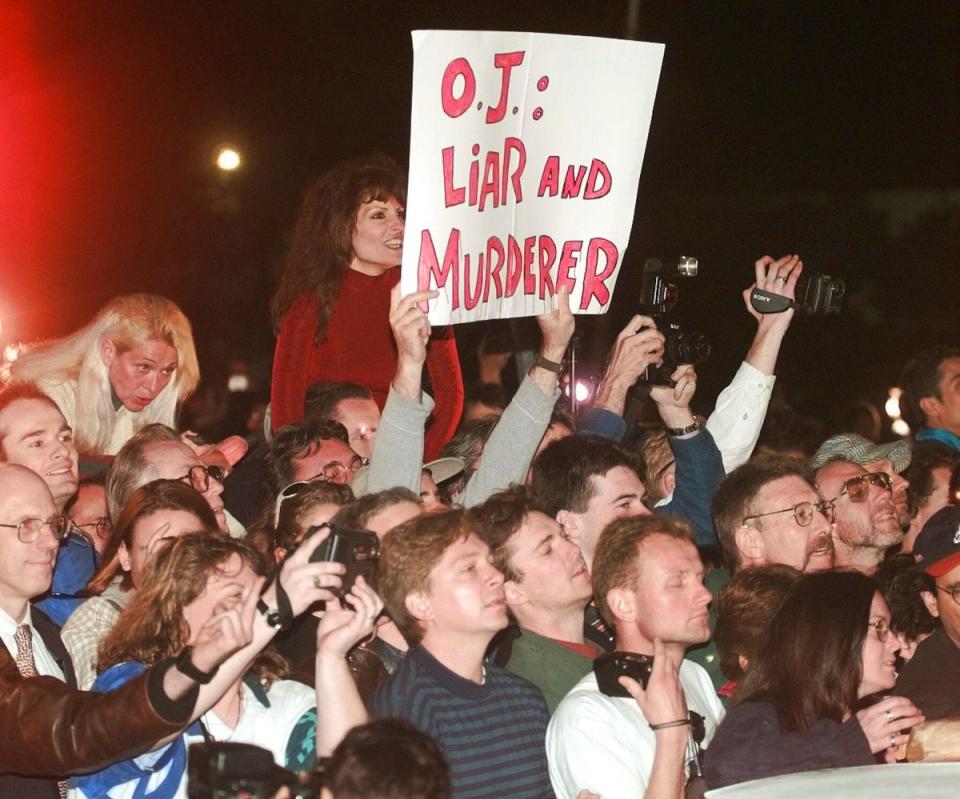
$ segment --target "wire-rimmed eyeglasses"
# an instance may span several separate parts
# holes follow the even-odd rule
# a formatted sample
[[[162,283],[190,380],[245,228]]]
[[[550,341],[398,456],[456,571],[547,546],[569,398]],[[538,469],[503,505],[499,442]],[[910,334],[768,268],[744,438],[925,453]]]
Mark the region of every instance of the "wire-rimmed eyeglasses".
[[[65,515],[58,514],[46,520],[35,517],[24,518],[18,524],[0,523],[0,527],[5,528],[16,529],[19,540],[23,543],[32,543],[39,539],[44,527],[49,527],[55,539],[61,542],[66,536],[69,529],[69,521]]]
[[[742,520],[744,524],[752,519],[785,513],[792,512],[798,526],[805,527],[810,525],[819,511],[829,521],[833,520],[834,501],[823,501],[816,503],[805,501],[790,507],[760,514],[749,515]]]

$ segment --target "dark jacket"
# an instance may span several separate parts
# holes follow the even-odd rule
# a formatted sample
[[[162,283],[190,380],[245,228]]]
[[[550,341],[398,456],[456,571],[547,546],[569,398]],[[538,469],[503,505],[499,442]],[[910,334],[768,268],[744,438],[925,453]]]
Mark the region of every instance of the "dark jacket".
[[[960,715],[960,649],[941,628],[919,644],[914,655],[901,669],[894,693],[909,699],[919,708],[928,721]]]
[[[773,703],[758,701],[745,701],[733,707],[726,715],[717,730],[706,752],[704,763],[704,775],[711,790],[751,780],[805,771],[848,766],[870,765],[876,762],[860,724],[855,716],[842,724],[826,719],[820,720],[804,733],[792,733],[782,730]]]
[[[48,650],[64,674],[66,687],[76,690],[77,684],[72,662],[59,635],[59,628],[39,608],[33,607],[31,612],[33,625]],[[18,797],[16,799],[60,799],[56,780],[49,779],[29,778],[7,774],[0,777],[0,796]],[[0,651],[12,657],[4,645],[0,642]]]
[[[35,783],[53,787],[53,795],[57,796],[55,777],[100,769],[113,762],[136,756],[151,748],[157,741],[180,730],[187,722],[197,700],[196,688],[174,703],[163,692],[163,677],[173,660],[160,662],[142,676],[114,692],[106,694],[78,691],[53,677],[22,678],[13,659],[4,647],[0,648],[0,773],[49,778]],[[18,788],[8,788],[4,776],[0,781],[0,797],[24,797],[49,794],[25,792]]]

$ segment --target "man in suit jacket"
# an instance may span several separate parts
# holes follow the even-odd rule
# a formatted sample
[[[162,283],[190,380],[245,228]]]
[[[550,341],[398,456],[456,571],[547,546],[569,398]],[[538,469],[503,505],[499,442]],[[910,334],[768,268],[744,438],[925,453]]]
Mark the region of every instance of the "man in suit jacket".
[[[60,638],[58,628],[39,610],[31,607],[30,600],[49,590],[60,542],[67,532],[67,521],[58,512],[48,485],[36,473],[22,466],[0,463],[0,644],[15,661],[21,677],[46,676],[58,678],[74,688],[76,683],[72,665]],[[56,780],[28,779],[4,774],[0,779],[0,795],[28,799],[32,797],[59,797],[61,793]]]

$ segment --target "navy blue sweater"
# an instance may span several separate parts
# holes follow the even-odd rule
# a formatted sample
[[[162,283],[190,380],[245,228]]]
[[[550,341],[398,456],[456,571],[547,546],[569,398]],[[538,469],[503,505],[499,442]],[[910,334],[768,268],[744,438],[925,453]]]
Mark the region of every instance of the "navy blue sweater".
[[[554,796],[549,780],[545,748],[545,733],[549,718],[548,709],[540,691],[529,682],[493,665],[487,665],[484,684],[480,685],[459,676],[445,667],[423,648],[418,646],[411,649],[397,672],[379,687],[370,706],[375,715],[397,717],[407,720],[435,738],[442,748],[450,766],[454,795],[458,799],[502,799],[506,797],[536,799]]]

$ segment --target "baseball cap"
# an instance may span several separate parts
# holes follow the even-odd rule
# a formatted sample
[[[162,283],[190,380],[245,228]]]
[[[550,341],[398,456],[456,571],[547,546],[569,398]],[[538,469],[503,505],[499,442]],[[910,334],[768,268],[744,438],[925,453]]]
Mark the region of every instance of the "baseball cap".
[[[465,465],[462,459],[454,457],[445,457],[423,464],[423,470],[429,471],[434,481],[437,485],[462,473],[465,469]],[[369,465],[356,470],[350,484],[355,496],[360,496],[365,493],[368,481]]]
[[[940,577],[960,564],[960,506],[948,506],[936,512],[924,525],[914,543],[913,552],[917,566],[933,577]]]
[[[854,433],[845,433],[828,438],[819,448],[811,460],[811,468],[818,469],[828,462],[837,458],[861,465],[884,459],[889,460],[895,472],[899,474],[909,466],[911,459],[911,450],[906,441],[900,440],[884,444],[875,444],[862,436]]]

